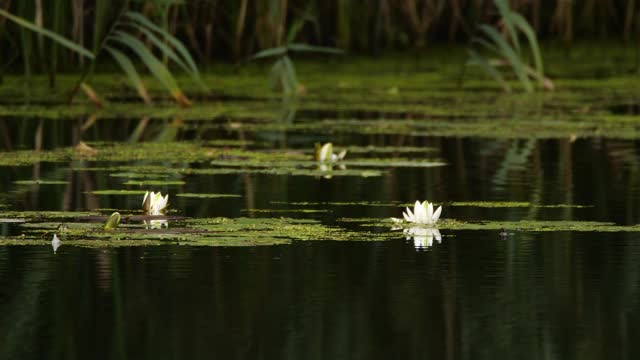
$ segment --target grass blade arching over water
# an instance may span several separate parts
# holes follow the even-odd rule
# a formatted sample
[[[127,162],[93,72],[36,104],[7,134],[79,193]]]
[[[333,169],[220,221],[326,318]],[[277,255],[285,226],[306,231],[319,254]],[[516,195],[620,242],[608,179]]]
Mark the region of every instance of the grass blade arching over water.
[[[509,9],[508,0],[494,0],[494,4],[499,10],[502,25],[507,29],[507,37],[503,36],[498,30],[488,24],[482,24],[477,27],[481,35],[472,38],[472,44],[477,44],[486,50],[496,54],[500,59],[482,59],[482,55],[472,50],[468,64],[480,66],[483,71],[491,76],[494,80],[498,81],[505,90],[511,90],[501,76],[497,76],[498,71],[495,67],[509,65],[520,83],[527,93],[536,90],[529,78],[534,78],[543,89],[553,90],[553,84],[550,79],[545,77],[542,57],[536,33],[523,16]],[[534,68],[528,65],[521,53],[519,34],[524,33],[529,45],[529,50],[534,59]]]
[[[7,11],[0,8],[0,16],[4,17],[19,25],[21,27],[32,31],[49,38],[59,44],[66,47],[71,50],[90,59],[94,59],[94,54],[88,50],[81,46],[52,31],[46,29],[20,17],[13,15]]]
[[[124,71],[132,85],[137,91],[139,96],[143,99],[146,104],[152,104],[151,98],[148,93],[146,88],[139,75],[134,65],[128,57],[118,50],[109,46],[105,46],[105,50],[108,51],[121,68]]]

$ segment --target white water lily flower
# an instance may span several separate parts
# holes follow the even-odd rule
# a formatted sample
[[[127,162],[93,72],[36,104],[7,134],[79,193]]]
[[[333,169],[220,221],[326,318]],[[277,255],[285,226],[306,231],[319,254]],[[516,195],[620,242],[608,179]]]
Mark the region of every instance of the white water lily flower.
[[[156,193],[147,191],[144,196],[142,205],[144,210],[151,215],[161,215],[165,208],[167,207],[169,195],[162,196],[161,192]]]
[[[342,161],[345,157],[347,153],[347,150],[343,150],[337,154],[333,153],[333,144],[329,142],[322,145],[316,143],[315,154],[316,161],[323,162],[335,162]]]
[[[433,211],[433,204],[426,201],[422,203],[416,200],[413,213],[409,207],[406,208],[406,212],[403,212],[403,216],[406,221],[410,223],[425,225],[434,225],[438,220],[440,216],[442,209],[441,205],[437,210]]]
[[[432,246],[434,238],[440,244],[442,240],[442,237],[438,229],[431,228],[417,227],[403,229],[403,233],[408,237],[405,239],[409,240],[413,239],[415,250],[425,249]]]

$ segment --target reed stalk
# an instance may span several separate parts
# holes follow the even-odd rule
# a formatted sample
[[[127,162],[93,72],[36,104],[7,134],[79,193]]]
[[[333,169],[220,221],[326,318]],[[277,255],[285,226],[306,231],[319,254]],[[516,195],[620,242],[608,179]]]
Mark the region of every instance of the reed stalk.
[[[0,0],[0,8],[68,37],[77,44],[97,50],[109,24],[114,21],[117,9],[125,5],[131,10],[139,11],[156,21],[162,29],[187,44],[190,51],[197,54],[200,62],[208,62],[214,57],[238,60],[262,50],[284,45],[289,26],[306,17],[315,19],[300,30],[299,38],[304,42],[320,46],[336,46],[346,50],[371,52],[379,49],[402,50],[426,48],[430,42],[465,42],[472,34],[476,24],[492,22],[498,15],[490,0],[218,0],[137,0],[129,5],[127,0],[63,0],[55,1],[33,0]],[[508,5],[528,20],[539,39],[552,40],[558,39],[568,44],[578,39],[600,38],[609,37],[628,41],[638,34],[640,10],[636,0],[511,0]],[[64,69],[72,69],[85,63],[84,57],[47,39],[40,34],[23,35],[20,29],[3,27],[4,18],[0,17],[0,31],[4,31],[4,36],[0,38],[0,52],[3,61],[7,61],[7,54],[19,52],[26,72],[49,71],[51,84],[55,82],[55,72]],[[164,53],[161,57],[165,65],[171,61]]]

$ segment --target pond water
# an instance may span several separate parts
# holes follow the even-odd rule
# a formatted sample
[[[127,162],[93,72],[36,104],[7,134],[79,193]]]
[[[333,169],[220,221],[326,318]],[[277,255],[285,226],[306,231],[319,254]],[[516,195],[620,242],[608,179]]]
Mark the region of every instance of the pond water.
[[[84,358],[101,359],[284,359],[632,359],[640,355],[640,346],[632,340],[640,335],[640,240],[640,161],[634,114],[612,110],[621,99],[610,98],[581,113],[584,99],[599,96],[589,92],[581,101],[567,102],[566,93],[558,92],[553,100],[520,107],[521,98],[489,117],[487,110],[465,110],[448,117],[413,103],[411,111],[377,109],[372,103],[341,111],[322,109],[315,104],[265,111],[274,117],[239,115],[243,101],[227,114],[173,116],[127,117],[121,114],[97,117],[24,114],[0,117],[0,172],[0,359]],[[438,236],[396,228],[389,218],[398,216],[416,200],[428,200],[443,206]],[[169,194],[168,228],[146,229],[140,205],[145,189]],[[314,143],[330,141],[349,152],[342,166],[323,167],[312,159]],[[110,231],[101,227],[113,210],[123,214],[122,226]],[[455,94],[441,106],[455,112]],[[479,94],[468,101],[479,106],[486,100]],[[51,239],[54,232],[61,242],[53,250]],[[264,108],[279,107],[265,100]]]

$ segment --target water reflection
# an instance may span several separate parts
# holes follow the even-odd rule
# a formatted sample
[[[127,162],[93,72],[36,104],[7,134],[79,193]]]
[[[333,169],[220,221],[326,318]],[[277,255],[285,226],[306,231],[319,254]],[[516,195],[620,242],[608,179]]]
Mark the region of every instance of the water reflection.
[[[417,250],[421,250],[426,249],[432,246],[435,238],[436,243],[441,243],[442,239],[441,233],[438,229],[432,228],[427,228],[420,226],[414,226],[416,227],[407,228],[402,231],[406,236],[406,240],[413,240],[414,246]]]
[[[57,234],[54,233],[51,243],[53,250],[54,255],[56,253],[58,248],[62,245],[62,243],[58,237]]]
[[[220,358],[251,359],[350,358],[388,359],[400,355],[405,359],[585,359],[635,358],[640,346],[630,340],[640,335],[640,328],[630,320],[640,315],[638,296],[640,268],[635,260],[640,254],[637,242],[623,234],[594,235],[542,234],[500,240],[492,233],[459,233],[430,252],[407,252],[403,242],[355,243],[327,242],[258,248],[197,248],[178,246],[115,249],[107,251],[71,247],[52,258],[49,250],[36,247],[0,248],[0,259],[13,258],[12,266],[0,266],[0,327],[5,340],[1,358],[96,358],[96,354],[118,353],[115,358],[158,359],[164,354],[179,354],[183,358],[205,358],[215,353]],[[608,261],[596,261],[602,254]],[[164,331],[152,331],[161,324]]]
[[[143,221],[146,229],[165,229],[169,227],[169,225],[168,220],[164,219],[155,219],[153,220],[145,220]]]
[[[345,164],[339,163],[321,163],[317,165],[318,172],[319,171],[325,173],[322,177],[325,179],[332,179],[333,177],[332,172],[336,170],[346,170],[347,168]]]
[[[597,359],[638,358],[640,345],[632,340],[640,335],[636,319],[640,317],[640,241],[631,234],[511,233],[458,231],[444,243],[438,229],[410,228],[402,232],[420,251],[414,251],[401,240],[380,243],[331,241],[259,248],[219,248],[172,246],[102,250],[67,247],[53,258],[50,247],[0,247],[0,359],[81,358],[187,358],[284,359],[316,358],[421,359]],[[241,194],[241,198],[206,200],[173,197],[172,210],[193,217],[240,217],[242,208],[271,208],[274,202],[327,202],[326,224],[339,217],[387,217],[396,215],[397,208],[381,206],[330,206],[331,202],[389,202],[405,199],[427,198],[442,201],[525,201],[534,205],[555,204],[593,205],[587,208],[497,208],[447,207],[447,217],[460,220],[497,219],[595,220],[629,224],[640,223],[640,164],[636,142],[610,139],[490,140],[462,138],[428,138],[415,136],[369,135],[341,139],[339,143],[435,147],[450,166],[438,168],[396,168],[378,178],[338,177],[329,182],[321,178],[256,174],[184,175],[187,184],[162,186],[163,193],[202,192]],[[35,167],[4,168],[0,183],[1,201],[15,209],[89,210],[100,209],[139,209],[141,196],[95,196],[91,190],[124,188],[122,179],[85,168],[105,166],[80,160],[75,163],[42,163]],[[90,119],[86,122],[59,123],[61,128],[73,127],[73,141],[129,139],[132,129],[138,129],[132,141],[155,139],[210,139],[224,136],[221,132],[186,129],[179,120],[119,119],[117,124]],[[72,145],[67,132],[26,119],[25,123],[0,123],[4,127],[23,127],[24,134],[37,130],[45,136],[19,140],[0,135],[3,148],[12,149],[36,145],[39,149]],[[283,131],[276,146],[308,148],[317,138]],[[36,177],[67,179],[66,184],[17,188],[13,181]],[[143,223],[149,228],[168,227],[167,220],[151,219]],[[236,134],[244,140],[268,139],[251,133]],[[181,168],[198,168],[203,164],[179,163]],[[55,254],[57,237],[57,233],[50,242]],[[89,128],[105,136],[99,140]]]

